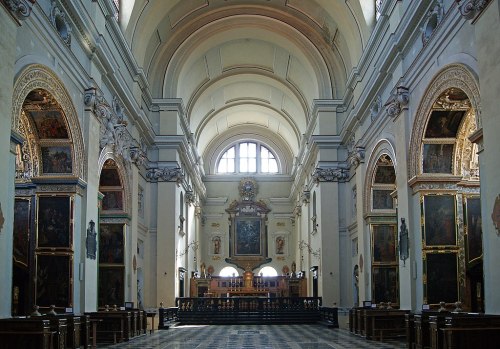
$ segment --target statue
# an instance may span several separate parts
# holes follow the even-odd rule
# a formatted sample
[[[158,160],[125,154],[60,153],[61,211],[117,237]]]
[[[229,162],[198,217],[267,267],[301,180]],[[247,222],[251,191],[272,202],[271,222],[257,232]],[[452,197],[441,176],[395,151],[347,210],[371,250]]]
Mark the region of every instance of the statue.
[[[90,220],[88,228],[87,231],[86,244],[87,254],[87,258],[94,259],[95,261],[96,257],[97,244],[96,237],[97,234],[95,230],[95,225],[94,221]]]
[[[206,277],[206,266],[204,262],[202,262],[200,266],[201,276],[202,277]]]

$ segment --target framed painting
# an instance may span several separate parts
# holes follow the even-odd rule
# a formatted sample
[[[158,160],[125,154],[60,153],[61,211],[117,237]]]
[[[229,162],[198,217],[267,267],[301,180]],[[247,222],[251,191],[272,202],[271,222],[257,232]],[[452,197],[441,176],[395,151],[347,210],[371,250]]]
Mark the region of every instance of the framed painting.
[[[44,174],[71,174],[73,169],[72,164],[72,154],[70,146],[41,146],[42,165],[42,169]]]
[[[456,233],[457,229],[456,218],[456,200],[454,195],[425,195],[423,198],[424,226],[423,230],[424,234],[424,246],[456,246],[457,242],[457,238]]]
[[[111,187],[121,187],[121,180],[118,172],[116,168],[103,168],[100,175],[100,186]]]
[[[452,166],[453,160],[454,144],[423,144],[423,163],[422,167],[423,173],[437,173],[452,174]]]
[[[108,264],[124,264],[124,224],[100,224],[99,245],[99,263]]]
[[[215,233],[211,235],[211,243],[209,246],[209,255],[214,256],[219,256],[223,254],[224,254],[224,239],[221,235],[220,233]]]
[[[99,281],[98,302],[99,306],[103,306],[107,305],[111,306],[115,305],[122,306],[124,303],[124,267],[105,267],[99,266]]]
[[[28,198],[16,198],[14,205],[14,213],[13,236],[13,253],[14,263],[27,267],[28,265],[30,232],[31,212],[31,200]]]
[[[429,119],[425,135],[426,138],[455,138],[462,119],[466,112],[465,110],[433,110]]]
[[[71,197],[67,196],[38,196],[37,233],[37,247],[42,248],[71,248],[72,240],[71,211],[72,212],[71,204],[72,202]]]
[[[449,303],[453,303],[459,300],[458,281],[458,257],[456,252],[448,252],[446,253],[426,253],[424,256],[424,303],[431,304],[438,304],[442,301]]]
[[[102,209],[106,211],[123,211],[123,198],[122,191],[101,191],[104,196],[102,202]]]
[[[372,243],[373,249],[373,263],[393,263],[397,262],[396,255],[396,226],[387,224],[381,224],[379,225],[372,225],[372,235],[373,239]]]
[[[482,242],[482,223],[481,214],[480,197],[465,197],[464,201],[465,205],[466,221],[467,243],[467,262],[470,263],[475,261],[481,258],[483,253]]]
[[[261,219],[257,217],[253,218],[247,217],[237,217],[235,220],[235,256],[261,256],[263,253],[262,248],[261,225]]]
[[[396,180],[395,170],[393,166],[383,166],[379,165],[376,170],[374,183],[377,184],[394,184]]]
[[[393,304],[399,304],[398,277],[397,266],[392,266],[388,267],[372,267],[372,302],[376,303],[385,302],[390,302]]]
[[[64,308],[72,306],[71,292],[72,288],[72,256],[66,255],[53,255],[37,254],[36,259],[36,304],[42,307],[48,307],[51,305]]]
[[[392,190],[373,189],[373,209],[394,209],[394,201],[391,195],[391,194],[393,190]]]
[[[69,139],[67,129],[65,125],[64,118],[62,111],[58,110],[42,110],[40,111],[30,111],[29,113],[34,121],[38,134],[39,139]]]

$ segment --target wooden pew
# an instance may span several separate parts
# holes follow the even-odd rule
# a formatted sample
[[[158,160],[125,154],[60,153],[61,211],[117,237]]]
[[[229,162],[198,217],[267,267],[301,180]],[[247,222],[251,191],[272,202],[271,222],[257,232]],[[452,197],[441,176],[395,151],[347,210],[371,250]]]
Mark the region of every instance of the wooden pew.
[[[431,340],[430,319],[431,316],[441,317],[443,318],[449,315],[451,313],[446,311],[443,312],[427,310],[414,315],[415,321],[414,336],[415,340],[415,344],[414,349],[420,349],[429,348],[431,344]],[[437,342],[441,342],[438,339]]]
[[[406,331],[407,345],[407,349],[414,349],[415,347],[415,325],[414,314],[412,313],[407,313],[409,314],[405,314],[405,325]]]
[[[101,320],[97,325],[97,343],[108,342],[116,343],[120,342],[127,341],[131,338],[131,312],[125,311],[100,311],[98,312],[90,312],[84,314],[89,316],[91,321],[93,320]]]
[[[500,344],[500,315],[476,314],[459,313],[445,318],[445,324],[443,330],[443,349],[463,349],[470,348],[493,349],[499,348]]]
[[[378,340],[382,341],[386,338],[392,338],[401,337],[406,335],[405,316],[410,311],[395,309],[364,309],[364,334],[365,338]]]
[[[52,349],[53,347],[55,333],[51,329],[50,320],[39,318],[9,318],[7,319],[0,319],[0,349],[24,348],[37,349]]]

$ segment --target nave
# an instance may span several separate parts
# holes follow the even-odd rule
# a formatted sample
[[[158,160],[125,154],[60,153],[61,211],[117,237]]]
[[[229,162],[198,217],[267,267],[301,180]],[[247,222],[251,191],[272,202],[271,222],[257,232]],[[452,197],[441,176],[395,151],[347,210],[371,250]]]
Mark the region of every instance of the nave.
[[[366,348],[377,349],[396,349],[405,348],[405,342],[389,342],[385,343],[370,341],[350,333],[344,329],[330,329],[323,325],[312,325],[218,325],[184,326],[172,327],[168,330],[157,331],[152,334],[138,338],[129,342],[112,345],[105,348],[137,349],[255,349],[339,349],[346,349],[351,348],[362,349]]]

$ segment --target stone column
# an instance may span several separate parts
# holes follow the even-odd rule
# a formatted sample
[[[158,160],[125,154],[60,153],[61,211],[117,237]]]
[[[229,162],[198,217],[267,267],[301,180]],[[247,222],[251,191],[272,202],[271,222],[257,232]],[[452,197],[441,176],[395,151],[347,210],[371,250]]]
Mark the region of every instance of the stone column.
[[[479,154],[481,189],[481,203],[483,231],[484,273],[485,312],[490,313],[500,314],[500,298],[497,293],[500,288],[500,254],[500,216],[493,214],[495,206],[498,212],[500,204],[500,157],[498,149],[500,149],[500,118],[498,110],[498,98],[500,94],[500,43],[498,39],[500,32],[500,2],[493,1],[483,8],[479,8],[474,13],[475,17],[472,23],[476,37],[476,43],[479,72],[479,84],[481,88],[481,118],[483,135],[476,140],[479,145],[483,141],[484,149]]]
[[[0,318],[11,316],[12,271],[13,225],[14,187],[15,169],[15,143],[12,143],[11,149],[12,101],[14,74],[14,68],[16,52],[16,34],[18,25],[7,9],[0,5],[0,47],[0,74],[1,78],[0,83],[0,133],[0,162],[3,164],[0,167],[0,180],[2,184],[0,187],[0,261],[2,265],[0,269],[0,280],[2,280],[0,287]]]

